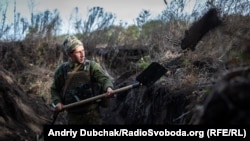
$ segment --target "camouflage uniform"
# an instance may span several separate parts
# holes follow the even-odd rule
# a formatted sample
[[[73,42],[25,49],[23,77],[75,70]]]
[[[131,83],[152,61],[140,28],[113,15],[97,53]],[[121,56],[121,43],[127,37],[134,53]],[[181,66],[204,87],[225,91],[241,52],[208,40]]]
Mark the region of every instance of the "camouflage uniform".
[[[84,64],[74,73],[72,75],[72,70],[80,64],[74,64],[70,61],[64,63],[59,66],[58,67],[55,72],[54,79],[51,89],[51,95],[54,105],[61,101],[63,104],[67,104],[79,101],[96,95],[105,92],[108,87],[113,88],[113,84],[102,68],[98,63],[89,60],[85,60]],[[93,102],[74,107],[67,110],[68,116],[68,124],[101,124],[100,117],[99,106],[107,106],[108,99],[102,99],[102,102]],[[66,90],[63,96],[63,90],[65,86],[65,83],[70,76],[70,74],[72,78]],[[100,88],[100,90],[97,89]]]

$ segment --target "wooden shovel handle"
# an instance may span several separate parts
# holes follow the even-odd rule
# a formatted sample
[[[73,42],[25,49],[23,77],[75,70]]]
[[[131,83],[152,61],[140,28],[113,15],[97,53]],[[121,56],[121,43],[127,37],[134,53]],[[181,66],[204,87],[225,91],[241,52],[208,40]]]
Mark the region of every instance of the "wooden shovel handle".
[[[78,102],[76,102],[69,104],[63,106],[64,111],[66,109],[67,109],[78,106],[84,104],[95,101],[99,99],[101,99],[107,96],[107,93],[104,93],[93,97],[91,97],[87,99],[82,100]],[[112,94],[114,94],[128,90],[134,88],[138,87],[140,84],[139,82],[131,85],[129,85],[115,90],[114,89]]]

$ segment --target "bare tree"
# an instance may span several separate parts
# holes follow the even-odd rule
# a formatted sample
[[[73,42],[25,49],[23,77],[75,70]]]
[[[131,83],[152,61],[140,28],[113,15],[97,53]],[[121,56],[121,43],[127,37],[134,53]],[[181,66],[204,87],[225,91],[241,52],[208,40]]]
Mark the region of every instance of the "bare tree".
[[[6,25],[6,18],[8,6],[8,1],[6,0],[5,2],[5,7],[3,7],[4,4],[1,4],[1,0],[0,3],[0,8],[1,14],[2,16],[0,20],[1,20],[0,23],[1,27],[0,25],[0,39],[2,39],[3,35],[4,35],[10,30],[10,26],[8,25]]]
[[[235,14],[246,15],[250,15],[250,1],[248,0],[243,0],[239,1],[233,0],[213,0],[213,5],[214,5],[218,8],[220,9],[222,14]]]
[[[161,20],[165,21],[176,20],[180,19],[184,19],[186,15],[185,16],[184,9],[188,2],[187,0],[173,0],[169,3],[168,4],[166,0],[164,0],[165,4],[166,4],[166,8],[165,9],[162,13]]]
[[[60,15],[58,10],[56,9],[52,12],[48,10],[34,14],[33,17],[32,21],[34,21],[34,25],[29,27],[29,31],[26,38],[37,39],[46,39],[47,41],[51,39],[56,35],[57,35],[60,29],[61,21]]]
[[[35,0],[29,0],[28,4],[29,10],[30,8],[31,18],[31,25],[33,28],[34,24],[34,12],[35,4]]]
[[[16,38],[16,28],[17,30],[16,21],[17,23],[16,19],[17,20],[16,7],[16,0],[14,0],[14,41]]]
[[[23,39],[25,35],[25,31],[27,31],[29,23],[28,25],[28,23],[26,19],[20,16],[22,15],[18,12],[17,11],[17,5],[16,0],[14,1],[13,10],[14,18],[14,22],[12,23],[13,27],[9,26],[7,26],[7,29],[13,31],[11,34],[11,37],[6,37],[9,38],[15,41]]]
[[[106,28],[112,25],[115,19],[116,18],[114,14],[106,12],[105,12],[103,8],[99,7],[95,7],[91,8],[88,12],[88,15],[86,20],[84,20],[81,18],[77,17],[78,13],[78,9],[76,6],[75,11],[75,30],[79,32],[77,33],[89,33],[95,30],[101,30]]]
[[[137,18],[136,17],[137,26],[140,27],[147,22],[149,17],[151,14],[149,10],[142,10]]]

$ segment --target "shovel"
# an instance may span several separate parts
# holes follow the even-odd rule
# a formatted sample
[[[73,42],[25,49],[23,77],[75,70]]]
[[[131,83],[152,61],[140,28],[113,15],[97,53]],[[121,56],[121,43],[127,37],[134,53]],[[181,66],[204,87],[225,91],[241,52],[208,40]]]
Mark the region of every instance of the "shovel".
[[[161,76],[165,74],[167,70],[162,66],[158,63],[156,62],[152,62],[148,67],[139,74],[136,78],[137,83],[136,81],[134,84],[132,84],[115,90],[114,89],[112,94],[114,94],[125,91],[131,89],[136,88],[141,85],[149,86],[151,85],[158,80]],[[65,105],[63,107],[64,110],[67,109],[74,107],[91,102],[95,101],[102,98],[106,97],[107,93],[105,93],[89,98],[85,99],[80,101]]]
[[[137,83],[136,81],[134,84],[132,84],[115,90],[114,89],[112,94],[114,94],[125,91],[131,89],[136,88],[142,85],[146,86],[150,86],[158,80],[161,76],[165,74],[167,70],[162,66],[158,63],[154,62],[152,62],[148,67],[139,74],[136,78]],[[86,99],[73,103],[65,105],[63,107],[64,110],[67,109],[71,108],[84,104],[91,102],[96,101],[105,97],[107,93],[104,93],[99,95]],[[59,113],[60,112],[55,112],[53,116],[53,120],[51,124],[52,125],[53,125]],[[43,131],[42,134],[40,134],[39,138],[41,138],[43,134]]]
[[[112,95],[117,93],[125,91],[131,89],[139,87],[140,85],[149,86],[156,82],[161,76],[165,74],[167,70],[161,65],[160,64],[156,62],[152,62],[148,67],[139,74],[136,78],[136,82],[133,84],[114,90],[113,91]],[[66,109],[68,109],[81,105],[91,102],[99,100],[105,97],[106,97],[107,93],[105,93],[92,97],[76,102],[69,104],[63,106],[62,111]],[[60,112],[54,112],[52,124],[53,125],[59,113]],[[53,108],[55,106],[54,104]]]

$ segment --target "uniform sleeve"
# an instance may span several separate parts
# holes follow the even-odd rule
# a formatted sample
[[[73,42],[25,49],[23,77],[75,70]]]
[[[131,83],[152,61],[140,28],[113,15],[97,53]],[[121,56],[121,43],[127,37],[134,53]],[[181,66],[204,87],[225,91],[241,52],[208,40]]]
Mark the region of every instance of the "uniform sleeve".
[[[92,70],[92,74],[95,79],[102,84],[103,90],[105,92],[106,92],[108,87],[114,88],[112,87],[114,87],[112,82],[110,78],[106,73],[102,67],[98,63],[94,62],[92,66],[93,67]]]
[[[53,103],[56,104],[59,102],[62,102],[62,94],[61,96],[63,85],[64,87],[65,79],[64,81],[63,67],[61,64],[56,70],[54,74],[53,83],[52,81],[51,90],[51,98]]]

